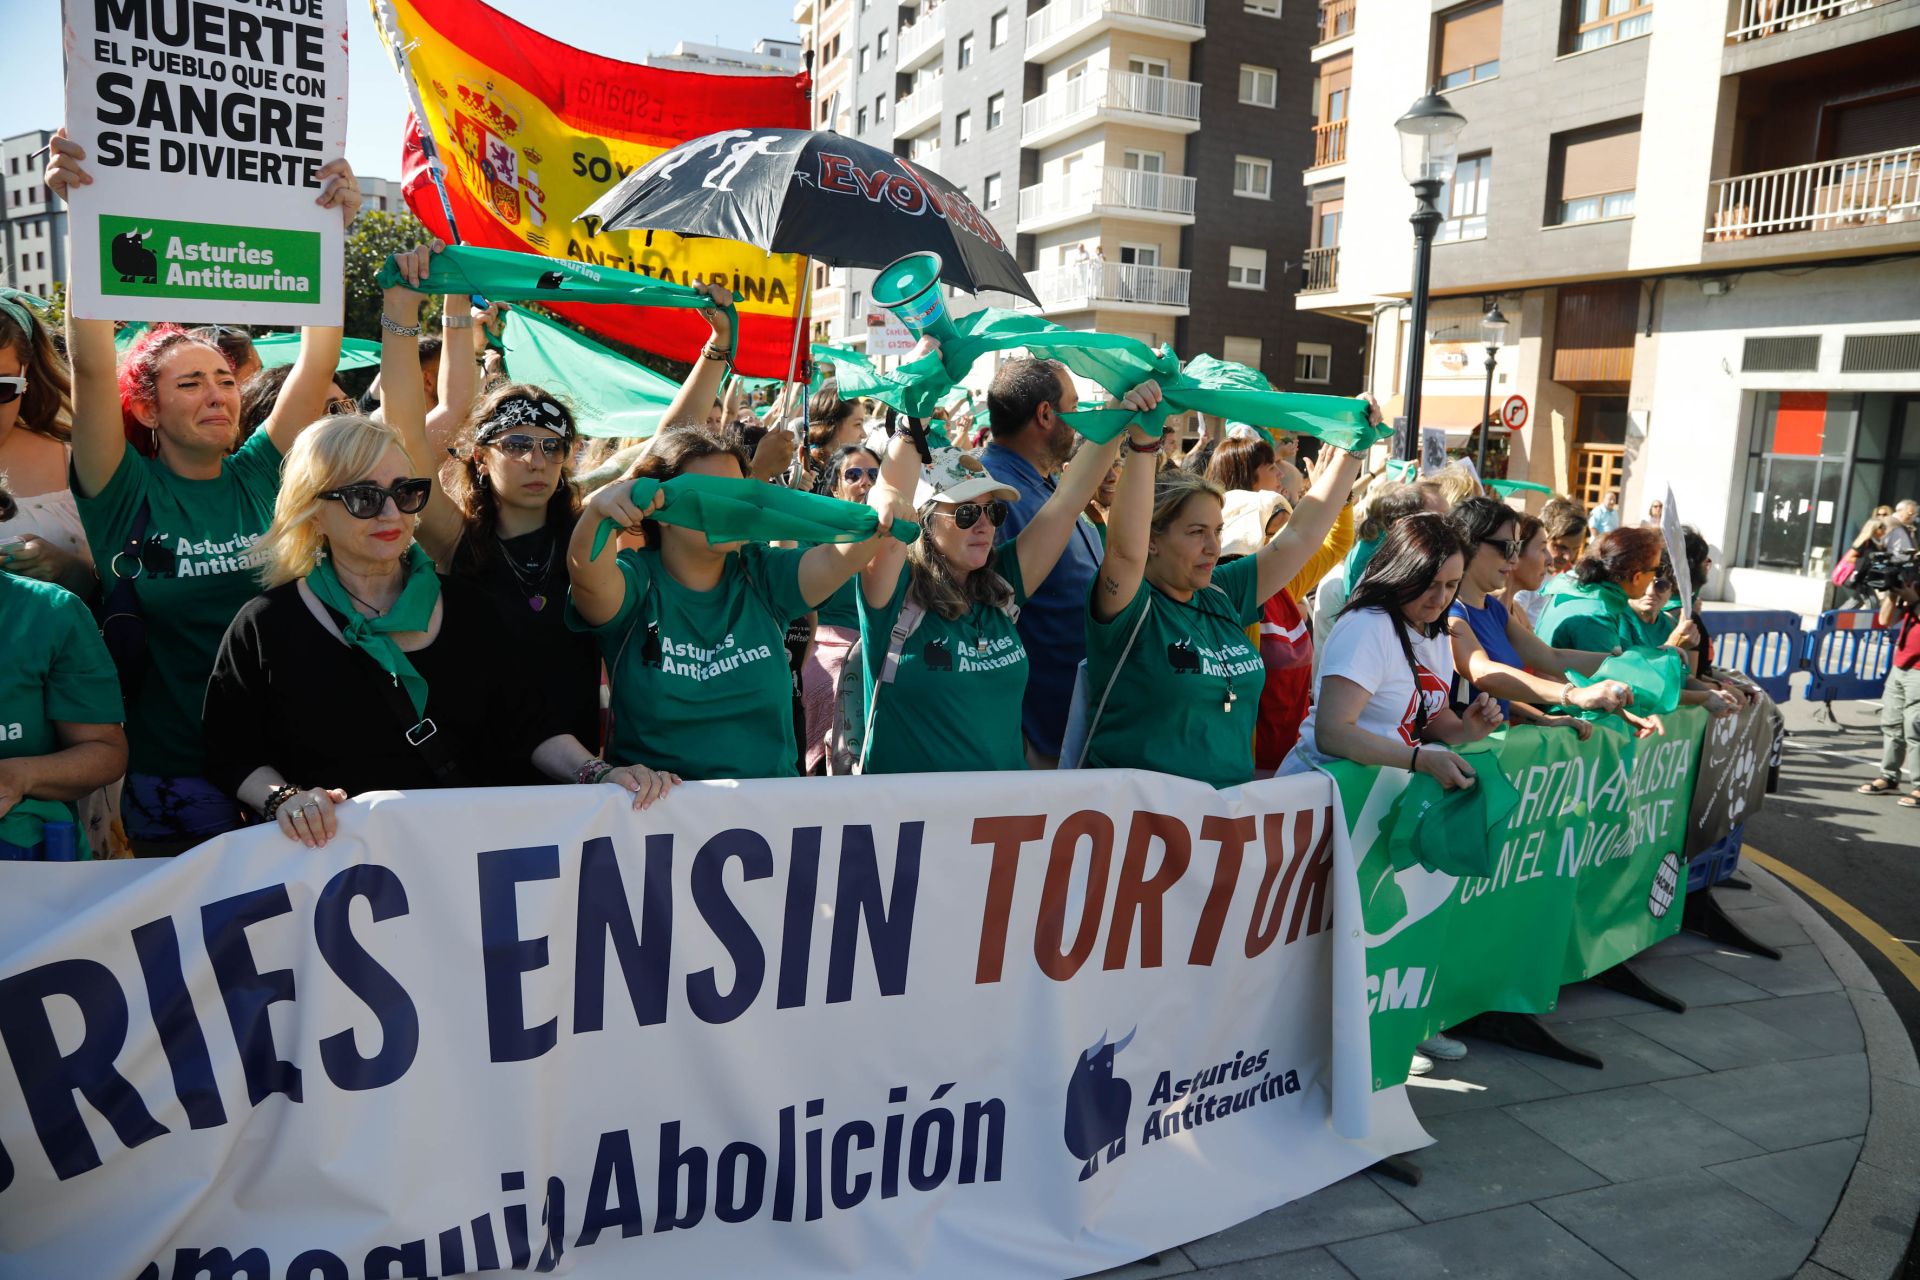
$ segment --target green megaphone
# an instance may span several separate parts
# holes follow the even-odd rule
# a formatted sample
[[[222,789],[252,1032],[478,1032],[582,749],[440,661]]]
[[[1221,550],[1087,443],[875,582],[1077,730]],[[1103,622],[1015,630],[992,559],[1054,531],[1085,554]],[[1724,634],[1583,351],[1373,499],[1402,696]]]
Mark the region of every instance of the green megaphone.
[[[890,310],[915,337],[929,336],[944,344],[958,335],[947,309],[939,283],[943,262],[936,252],[916,252],[899,258],[879,270],[872,287],[872,301]]]

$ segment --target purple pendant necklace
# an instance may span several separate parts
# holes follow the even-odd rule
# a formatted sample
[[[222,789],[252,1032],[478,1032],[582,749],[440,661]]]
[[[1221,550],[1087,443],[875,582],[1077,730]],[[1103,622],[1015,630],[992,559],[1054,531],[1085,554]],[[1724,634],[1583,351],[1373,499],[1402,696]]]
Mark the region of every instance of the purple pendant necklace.
[[[528,560],[524,568],[508,553],[503,540],[501,548],[503,559],[514,576],[527,600],[528,607],[536,613],[543,611],[548,601],[544,587],[553,565],[557,549],[557,540],[550,538],[544,562],[536,563]]]

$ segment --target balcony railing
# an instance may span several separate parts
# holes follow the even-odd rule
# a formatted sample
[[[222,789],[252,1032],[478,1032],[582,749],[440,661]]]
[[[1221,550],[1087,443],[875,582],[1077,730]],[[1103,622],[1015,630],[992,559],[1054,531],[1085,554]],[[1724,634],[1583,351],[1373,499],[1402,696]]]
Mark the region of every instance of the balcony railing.
[[[940,117],[942,102],[942,85],[936,80],[896,100],[894,107],[893,133],[896,138],[908,136],[930,123],[937,123]]]
[[[1188,307],[1191,272],[1186,269],[1088,261],[1030,273],[1026,276],[1044,310],[1062,310],[1108,303],[1125,303],[1181,308]]]
[[[1339,246],[1321,248],[1308,248],[1303,265],[1301,293],[1320,293],[1333,291],[1337,286]]]
[[[1804,231],[1824,231],[1920,219],[1920,148],[1905,148],[1728,178],[1713,183],[1712,210],[1706,236],[1712,241],[1728,241],[1763,235]]]
[[[1315,157],[1313,167],[1321,167],[1345,162],[1347,122],[1342,119],[1314,125],[1315,145]]]
[[[943,47],[946,31],[946,14],[944,5],[931,11],[917,21],[900,29],[897,38],[897,70],[904,72],[912,70]]]
[[[1357,0],[1320,0],[1319,11],[1319,28],[1318,43],[1325,43],[1353,33]]]
[[[1196,179],[1185,176],[1111,167],[1077,170],[1067,179],[1024,188],[1020,191],[1019,222],[1027,223],[1059,215],[1091,214],[1096,207],[1112,207],[1142,212],[1186,216],[1194,216]]]
[[[1137,73],[1112,70],[1089,73],[1067,81],[1061,87],[1023,104],[1023,134],[1033,134],[1082,115],[1090,115],[1101,109],[1120,110],[1198,123],[1200,87],[1199,83]]]
[[[1204,0],[1055,0],[1055,2],[1029,15],[1026,26],[1026,46],[1029,50],[1046,45],[1064,33],[1109,14],[1141,18],[1196,28],[1196,36],[1204,31]]]
[[[1740,0],[1737,24],[1728,34],[1729,41],[1743,42],[1767,37],[1873,7],[1888,0]]]

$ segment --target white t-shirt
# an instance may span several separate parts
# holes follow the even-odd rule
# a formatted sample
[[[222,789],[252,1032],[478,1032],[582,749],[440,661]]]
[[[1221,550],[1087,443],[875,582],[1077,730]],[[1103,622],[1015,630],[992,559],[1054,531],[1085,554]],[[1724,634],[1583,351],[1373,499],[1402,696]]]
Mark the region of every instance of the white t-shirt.
[[[1282,776],[1303,773],[1332,758],[1317,750],[1316,719],[1322,703],[1322,685],[1329,676],[1341,676],[1372,692],[1356,723],[1359,729],[1406,743],[1410,750],[1416,744],[1415,679],[1392,627],[1400,624],[1380,609],[1365,609],[1344,615],[1335,623],[1325,646],[1316,646],[1320,662],[1314,681],[1314,706],[1302,726],[1299,741],[1278,772]],[[1445,709],[1455,670],[1451,646],[1445,635],[1429,638],[1407,631],[1420,670],[1418,687],[1429,719]]]

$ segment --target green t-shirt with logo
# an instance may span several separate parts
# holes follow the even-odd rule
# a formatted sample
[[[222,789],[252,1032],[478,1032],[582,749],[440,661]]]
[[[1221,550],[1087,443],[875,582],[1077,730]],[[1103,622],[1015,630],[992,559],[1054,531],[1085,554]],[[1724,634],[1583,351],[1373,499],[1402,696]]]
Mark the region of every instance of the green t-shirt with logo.
[[[800,592],[799,570],[804,551],[748,543],[728,558],[720,584],[708,592],[684,588],[664,569],[657,548],[620,551],[617,561],[626,587],[619,614],[600,627],[590,627],[569,601],[568,625],[597,636],[610,673],[613,727],[606,758],[619,765],[638,763],[691,780],[790,777],[796,774],[791,682],[784,639],[789,622],[813,608]]]
[[[124,549],[144,500],[150,512],[135,589],[145,624],[148,658],[146,675],[126,714],[131,772],[173,777],[203,774],[202,713],[207,683],[221,639],[237,611],[261,591],[251,548],[271,524],[283,455],[263,428],[225,459],[217,479],[183,479],[158,461],[144,459],[129,444],[116,471],[97,495],[75,497],[104,592],[113,591],[115,559]]]
[[[928,610],[902,648],[894,680],[880,688],[868,730],[870,740],[864,772],[878,774],[937,771],[1020,770],[1026,767],[1020,720],[1028,677],[1028,658],[1013,619],[1001,610],[977,602],[969,613],[952,621]],[[866,694],[871,701],[891,643],[892,630],[907,600],[911,566],[902,565],[893,597],[885,608],[874,608],[859,594]],[[1015,541],[1002,544],[981,571],[997,573],[1013,589],[1015,607],[1027,603]]]
[[[42,756],[59,749],[53,723],[118,724],[124,719],[117,675],[86,603],[64,588],[0,571],[0,683],[0,759]]]
[[[1249,555],[1215,570],[1210,587],[1182,603],[1144,581],[1127,608],[1108,622],[1099,622],[1089,610],[1087,630],[1087,694],[1091,716],[1138,624],[1139,630],[1089,742],[1086,767],[1140,768],[1175,774],[1222,787],[1244,784],[1254,777],[1253,743],[1258,705],[1266,676],[1264,662],[1248,641],[1245,628],[1260,617],[1263,603],[1257,594],[1258,557]]]

